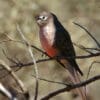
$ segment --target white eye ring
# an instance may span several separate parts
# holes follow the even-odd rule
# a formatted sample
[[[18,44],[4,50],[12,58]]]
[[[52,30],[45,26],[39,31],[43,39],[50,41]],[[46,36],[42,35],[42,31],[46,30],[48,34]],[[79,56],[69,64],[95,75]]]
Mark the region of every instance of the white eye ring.
[[[45,16],[40,16],[40,19],[45,20],[47,20],[47,17]]]

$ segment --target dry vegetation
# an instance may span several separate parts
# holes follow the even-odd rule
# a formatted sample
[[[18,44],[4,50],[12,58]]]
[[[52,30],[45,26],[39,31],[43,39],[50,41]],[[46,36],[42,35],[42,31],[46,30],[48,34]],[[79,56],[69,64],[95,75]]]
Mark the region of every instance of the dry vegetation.
[[[38,36],[38,28],[34,19],[34,15],[40,11],[45,9],[50,11],[56,14],[61,22],[70,33],[71,36],[74,43],[82,45],[86,47],[93,48],[97,48],[97,46],[95,42],[88,36],[86,32],[79,27],[72,23],[72,22],[76,22],[87,28],[98,41],[100,42],[100,1],[98,0],[49,0],[51,1],[45,0],[0,0],[0,60],[3,60],[7,65],[11,66],[15,64],[11,61],[9,61],[7,57],[11,58],[15,61],[19,63],[21,62],[24,63],[28,63],[32,61],[26,45],[22,43],[18,42],[19,41],[23,41],[23,40],[18,32],[19,31],[15,28],[18,26],[16,26],[18,23],[29,43],[39,48],[41,48],[41,47]],[[55,81],[66,82],[67,78],[66,79],[67,74],[65,70],[59,64],[54,61],[48,61],[46,62],[42,62],[37,64],[38,67],[39,77]],[[35,78],[32,76],[35,75],[34,66],[26,66],[17,71],[18,67],[14,67],[13,69],[15,73],[23,83],[33,98],[35,91]],[[48,93],[64,87],[63,85],[56,84],[47,82],[45,81],[39,80],[39,98],[48,94]],[[8,72],[2,69],[2,66],[0,66],[0,82],[2,82],[4,86],[5,86],[10,89],[15,88],[18,90],[18,84],[14,84],[16,83],[8,73],[7,75]],[[84,74],[83,80],[86,80],[89,67],[93,61],[95,61],[100,62],[100,57],[92,57],[94,58],[82,59],[78,59],[77,61]],[[100,81],[97,81],[87,86],[87,90],[89,94],[90,94],[92,99],[89,100],[100,100]],[[71,93],[72,92],[65,92],[52,98],[52,100],[66,100],[68,97],[68,100],[73,100]],[[100,72],[100,63],[94,63],[92,67],[88,78],[99,74]],[[32,50],[36,60],[40,59],[47,58],[44,54],[42,57],[42,53],[32,48]],[[77,55],[81,55],[88,54],[83,50],[82,50],[75,46]],[[1,99],[0,100],[6,100],[2,94],[0,95]],[[9,41],[9,38],[13,40],[15,41]]]

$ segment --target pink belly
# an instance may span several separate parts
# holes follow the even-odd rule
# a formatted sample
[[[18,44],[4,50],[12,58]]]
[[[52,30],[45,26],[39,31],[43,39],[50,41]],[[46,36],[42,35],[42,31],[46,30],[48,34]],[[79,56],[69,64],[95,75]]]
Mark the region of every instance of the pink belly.
[[[58,52],[58,50],[52,46],[54,44],[50,44],[50,41],[49,43],[50,40],[48,40],[45,38],[42,37],[40,38],[41,44],[46,53],[51,57],[57,56]]]

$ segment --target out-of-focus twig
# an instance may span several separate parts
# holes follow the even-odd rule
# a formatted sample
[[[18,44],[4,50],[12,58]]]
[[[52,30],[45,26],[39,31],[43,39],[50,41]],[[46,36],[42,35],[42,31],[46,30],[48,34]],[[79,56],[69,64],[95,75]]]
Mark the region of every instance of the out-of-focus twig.
[[[72,57],[65,57],[67,58],[71,58],[80,59],[89,58],[93,57],[100,56],[100,51],[99,53],[100,49],[99,48],[86,48],[82,46],[78,45],[75,43],[73,44],[84,50],[88,52],[89,53],[91,54],[78,56]],[[30,44],[30,48],[31,47],[44,54],[48,56],[46,53],[37,47],[35,46]],[[13,41],[11,42],[16,42],[20,43],[25,44],[25,42],[23,41],[14,40],[9,37],[9,40]],[[43,61],[54,60],[51,58],[47,59],[43,59]],[[94,53],[93,53],[90,51],[89,50],[95,50],[98,52]],[[42,60],[38,60],[40,61],[37,61],[37,63],[42,62]],[[88,51],[87,49],[88,49],[89,49]],[[6,42],[7,42],[7,41],[6,40]],[[26,43],[26,44],[27,44],[28,43]],[[22,63],[22,65],[23,65],[23,64]],[[29,65],[30,65],[30,64],[29,63]],[[19,64],[19,66],[20,66],[20,65]]]
[[[79,24],[75,22],[73,22],[73,23],[81,28],[93,39],[99,48],[100,48],[100,44],[95,38],[86,28]]]
[[[36,76],[36,83],[35,92],[35,96],[34,100],[37,100],[38,96],[38,84],[39,86],[38,77],[38,70],[37,66],[36,61],[32,52],[31,45],[30,44],[23,34],[21,29],[20,28],[18,24],[17,25],[17,30],[18,32],[21,36],[25,44],[28,48],[29,53],[31,58],[32,58],[32,62],[34,63],[34,67]]]
[[[24,92],[25,94],[28,93],[26,88],[22,82],[16,75],[13,71],[4,61],[0,60],[0,64],[4,69],[8,71],[8,72],[13,78],[20,88],[23,94]]]
[[[89,68],[86,79],[88,79],[89,75],[90,72],[94,64],[99,63],[100,65],[100,61],[93,61],[89,67]]]
[[[17,62],[11,58],[7,56],[7,55],[4,49],[2,49],[2,51],[6,58],[11,62],[15,64],[17,64]]]
[[[8,99],[13,100],[17,100],[17,98],[9,91],[4,87],[2,83],[0,83],[0,93],[4,94],[3,95],[8,97]]]
[[[90,49],[86,49],[83,45],[79,45],[75,43],[73,43],[74,45],[83,50],[90,54],[95,54],[91,52]]]

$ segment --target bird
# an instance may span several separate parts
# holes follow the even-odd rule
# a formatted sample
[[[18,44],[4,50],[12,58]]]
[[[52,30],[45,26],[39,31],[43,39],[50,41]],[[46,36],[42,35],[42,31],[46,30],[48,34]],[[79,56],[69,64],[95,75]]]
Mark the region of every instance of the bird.
[[[35,19],[37,24],[39,28],[39,36],[41,44],[44,50],[48,55],[48,56],[52,58],[56,58],[57,61],[68,70],[69,74],[69,76],[73,84],[75,84],[81,82],[79,77],[79,73],[82,77],[83,76],[83,72],[80,69],[75,59],[76,54],[75,51],[71,38],[71,37],[68,31],[66,30],[57,17],[54,13],[47,11],[43,11],[41,12],[35,16]],[[82,100],[86,100],[86,96],[84,88],[80,88],[76,89],[77,93],[82,97]]]

